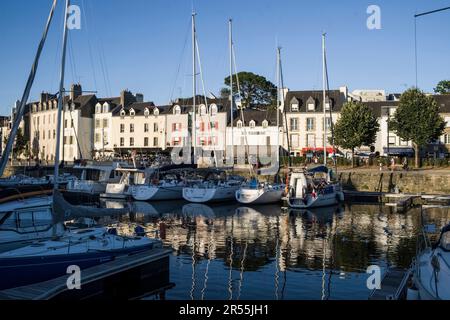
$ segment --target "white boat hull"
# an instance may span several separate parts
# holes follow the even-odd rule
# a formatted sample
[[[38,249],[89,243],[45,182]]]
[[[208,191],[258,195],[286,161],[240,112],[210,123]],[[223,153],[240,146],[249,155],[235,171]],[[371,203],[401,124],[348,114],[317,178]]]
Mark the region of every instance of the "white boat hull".
[[[274,189],[266,188],[254,189],[244,188],[240,188],[236,193],[236,199],[239,203],[244,204],[256,204],[254,205],[263,204],[268,204],[281,202],[284,192],[281,188]]]
[[[68,192],[77,193],[81,193],[95,195],[99,195],[106,192],[106,183],[99,182],[83,181],[74,181],[73,183],[68,183],[70,184],[66,187]]]
[[[240,187],[241,186],[219,186],[207,188],[203,187],[195,188],[183,188],[183,198],[187,201],[194,203],[201,203],[220,202],[224,201],[235,200],[236,194]]]
[[[436,283],[434,269],[432,263],[433,255],[433,251],[430,249],[425,250],[421,255],[419,255],[416,264],[416,271],[414,275],[414,282],[419,292],[419,300],[450,300],[450,288],[449,284],[450,278],[450,269],[448,265],[450,258],[449,253],[437,248],[438,253],[440,270],[437,274],[438,280]],[[444,259],[448,262],[444,263],[443,259]]]
[[[335,192],[328,194],[320,194],[316,197],[308,196],[306,200],[302,199],[294,198],[289,198],[288,203],[291,208],[298,209],[302,209],[317,208],[337,205],[344,200],[344,196],[343,192]]]
[[[132,198],[138,201],[155,201],[174,200],[178,200],[183,199],[183,186],[140,186],[136,187],[133,187],[131,191]]]

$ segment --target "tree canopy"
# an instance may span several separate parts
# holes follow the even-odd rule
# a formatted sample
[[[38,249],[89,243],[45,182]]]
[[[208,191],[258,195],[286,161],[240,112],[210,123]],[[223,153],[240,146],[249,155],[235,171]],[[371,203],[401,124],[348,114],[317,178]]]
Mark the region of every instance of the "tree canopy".
[[[376,141],[377,134],[379,130],[379,124],[376,117],[370,108],[360,102],[347,102],[343,107],[340,118],[334,126],[334,143],[341,148],[352,150],[353,155],[355,149],[362,146],[372,146]]]
[[[416,167],[419,167],[419,153],[420,149],[431,141],[437,139],[443,134],[446,123],[439,113],[439,107],[433,96],[428,96],[418,89],[414,88],[408,90],[403,93],[400,99],[399,106],[394,116],[390,121],[390,128],[401,138],[405,141],[411,141],[415,144],[416,154]]]
[[[235,97],[238,97],[238,88],[237,79],[239,79],[240,91],[242,100],[241,102],[243,107],[251,107],[260,105],[264,105],[268,106],[276,103],[277,89],[275,85],[262,76],[249,72],[240,72],[240,73],[233,75],[233,90]],[[223,89],[222,93],[226,94],[227,91],[229,96],[230,77],[225,78],[225,84],[229,87]]]
[[[435,93],[440,94],[450,94],[450,80],[443,80],[439,82],[436,88],[434,88]]]

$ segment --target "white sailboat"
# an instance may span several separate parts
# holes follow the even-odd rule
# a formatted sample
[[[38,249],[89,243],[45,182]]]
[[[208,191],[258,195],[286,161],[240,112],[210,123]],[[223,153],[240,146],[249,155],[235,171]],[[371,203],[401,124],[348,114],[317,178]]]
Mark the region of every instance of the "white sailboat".
[[[228,177],[223,171],[220,178],[212,180],[199,182],[183,188],[183,198],[187,201],[194,203],[200,203],[217,202],[234,200],[236,191],[240,188],[243,180],[238,177]],[[193,59],[193,96],[196,97],[196,81],[197,65],[196,61],[197,57],[197,42],[195,22],[195,14],[192,15]],[[194,143],[194,157],[196,157],[196,133],[197,129],[196,122],[196,114],[195,97],[194,99],[192,128],[192,132]],[[231,93],[231,119],[233,123],[234,103],[233,96]],[[232,158],[234,159],[234,154],[232,154]]]
[[[242,204],[251,204],[255,205],[276,203],[281,202],[285,192],[285,184],[280,184],[260,183],[255,176],[250,182],[242,186],[236,193],[236,200]],[[279,139],[280,117],[280,111],[282,95],[282,83],[281,79],[282,75],[281,68],[281,49],[277,48],[277,68],[278,72],[277,79],[278,83],[277,104],[277,149],[278,147],[277,160],[278,168],[280,168],[280,143]]]
[[[426,240],[426,247],[417,255],[413,270],[413,282],[418,292],[417,298],[420,300],[450,300],[450,225],[447,225],[442,231],[437,245],[433,246]]]
[[[341,184],[337,182],[333,182],[333,171],[327,167],[327,131],[326,122],[327,84],[326,57],[325,34],[322,35],[323,63],[323,94],[324,136],[323,140],[324,146],[324,165],[311,170],[305,169],[295,170],[290,174],[289,193],[287,197],[287,201],[290,207],[296,209],[303,209],[332,206],[344,201],[344,195]]]

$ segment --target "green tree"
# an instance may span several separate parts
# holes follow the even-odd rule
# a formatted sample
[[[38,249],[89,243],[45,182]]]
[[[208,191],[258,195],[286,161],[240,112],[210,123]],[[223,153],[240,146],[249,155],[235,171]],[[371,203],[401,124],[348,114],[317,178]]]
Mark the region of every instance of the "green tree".
[[[379,130],[379,124],[376,117],[371,109],[367,106],[359,102],[347,102],[343,107],[340,118],[334,126],[334,141],[336,145],[344,149],[352,150],[352,164],[354,168],[354,153],[356,148],[363,146],[372,146],[376,141],[376,137]]]
[[[450,94],[450,80],[443,80],[439,82],[436,88],[434,88],[435,93],[440,94]]]
[[[242,100],[242,106],[245,108],[251,107],[259,105],[264,105],[268,106],[276,103],[276,98],[277,90],[275,85],[269,81],[265,77],[249,72],[241,72],[236,75],[233,75],[233,91],[237,97],[238,89],[237,78],[239,78],[240,92]],[[225,79],[225,85],[230,86],[230,76]],[[228,89],[228,93],[230,88],[223,88]]]
[[[20,127],[17,132],[16,138],[15,141],[14,149],[13,151],[16,158],[20,157],[26,150],[29,143],[28,139],[23,133],[22,129]]]
[[[418,89],[412,88],[403,93],[400,99],[399,106],[393,118],[389,123],[391,129],[401,138],[405,141],[412,141],[415,149],[415,164],[417,169],[420,165],[419,157],[420,153],[420,149],[432,140],[436,140],[443,134],[445,127],[445,122],[439,113],[439,107],[433,96],[428,96]]]

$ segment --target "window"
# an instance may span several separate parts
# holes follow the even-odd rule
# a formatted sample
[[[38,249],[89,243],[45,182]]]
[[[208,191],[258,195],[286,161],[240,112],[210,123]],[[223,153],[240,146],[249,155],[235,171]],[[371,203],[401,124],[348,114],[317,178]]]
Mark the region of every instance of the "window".
[[[299,110],[299,104],[297,103],[292,103],[291,107],[291,111],[294,112],[298,112]]]
[[[408,141],[404,141],[403,139],[400,139],[399,144],[401,146],[408,146]]]
[[[49,129],[48,134],[48,139],[51,139],[51,132]]]
[[[154,123],[154,130],[153,130],[155,133],[159,131],[159,127],[158,123]]]
[[[102,112],[102,106],[99,102],[96,106],[96,113],[99,114]]]
[[[237,128],[241,129],[243,126],[243,124],[241,120],[240,119],[237,123]]]
[[[307,118],[307,131],[314,131],[315,129],[315,119],[313,118]]]
[[[53,130],[53,139],[56,139],[56,130]]]
[[[130,111],[130,115],[132,118],[135,117],[136,113],[134,109],[131,109]]]
[[[132,138],[134,137],[130,138],[130,147],[134,147],[134,138]]]
[[[149,145],[149,139],[150,138],[146,137],[144,139],[144,147],[148,147]]]
[[[296,148],[298,148],[300,145],[299,141],[300,143],[299,135],[298,135],[294,134],[296,135],[291,135],[291,147]]]
[[[315,148],[316,146],[315,135],[311,134],[308,134],[307,137],[307,147],[311,148]]]
[[[125,146],[125,140],[122,136],[122,138],[120,138],[120,146],[123,147]]]
[[[43,131],[43,140],[47,139],[46,138],[45,131]]]
[[[217,122],[211,122],[211,129],[218,130],[219,128],[219,123]]]
[[[103,113],[108,113],[109,111],[109,105],[106,101],[103,106]]]
[[[254,129],[256,127],[256,123],[253,119],[252,122],[251,120],[249,124],[250,128]]]
[[[175,139],[174,137],[172,142],[173,146],[179,146],[181,143],[181,139],[180,137],[176,137]]]
[[[125,126],[126,125],[122,124],[120,126],[120,133],[125,133]]]
[[[96,133],[95,136],[95,143],[100,143],[101,142],[101,138],[100,134]]]
[[[159,116],[160,112],[159,109],[155,108],[153,113],[155,117],[156,116]]]
[[[389,145],[396,145],[396,137],[394,136],[389,136],[388,142],[389,140]]]
[[[109,123],[108,119],[103,119],[103,128],[108,128],[109,127]]]
[[[74,119],[71,119],[71,128],[74,128]]]
[[[130,133],[134,133],[134,124],[130,124]]]
[[[330,110],[331,101],[329,100],[327,100],[325,106],[325,110],[328,111]]]
[[[124,118],[126,114],[126,112],[123,108],[120,113],[121,118]]]
[[[53,114],[53,122],[55,125],[56,121],[56,114]]]
[[[174,115],[181,115],[181,107],[177,105],[177,106],[174,107]]]
[[[298,126],[298,119],[296,118],[291,118],[290,121],[290,130],[293,131],[298,131],[299,127]]]
[[[328,133],[329,132],[331,131],[331,122],[332,124],[331,118],[325,118],[325,127]]]
[[[268,136],[266,138],[266,146],[271,146],[271,138],[272,137]]]
[[[101,123],[99,119],[96,119],[95,126],[95,128],[100,128],[101,126],[100,125]]]
[[[159,139],[156,137],[154,137],[153,140],[153,145],[154,147],[158,147],[159,143]]]
[[[72,145],[74,144],[74,136],[70,136],[69,139],[69,144]]]
[[[216,116],[218,112],[218,108],[216,104],[212,104],[210,107],[210,110],[211,116]]]
[[[46,122],[46,118],[44,115],[43,117],[43,124],[44,126]]]
[[[182,130],[182,124],[180,123],[176,123],[172,124],[172,131],[174,132],[178,132]]]
[[[200,108],[200,114],[201,116],[205,116],[207,112],[206,110],[206,106],[205,105],[201,105]]]
[[[307,110],[310,111],[315,111],[316,107],[316,103],[314,99],[311,97],[310,97],[307,102]]]
[[[267,120],[264,120],[262,124],[263,128],[266,129],[268,128],[269,124]]]
[[[444,137],[444,144],[450,144],[450,134],[445,134]]]
[[[147,133],[149,132],[149,125],[150,124],[146,123],[144,125],[144,132]]]
[[[146,108],[144,112],[144,115],[147,119],[149,116],[150,112],[148,108]]]

